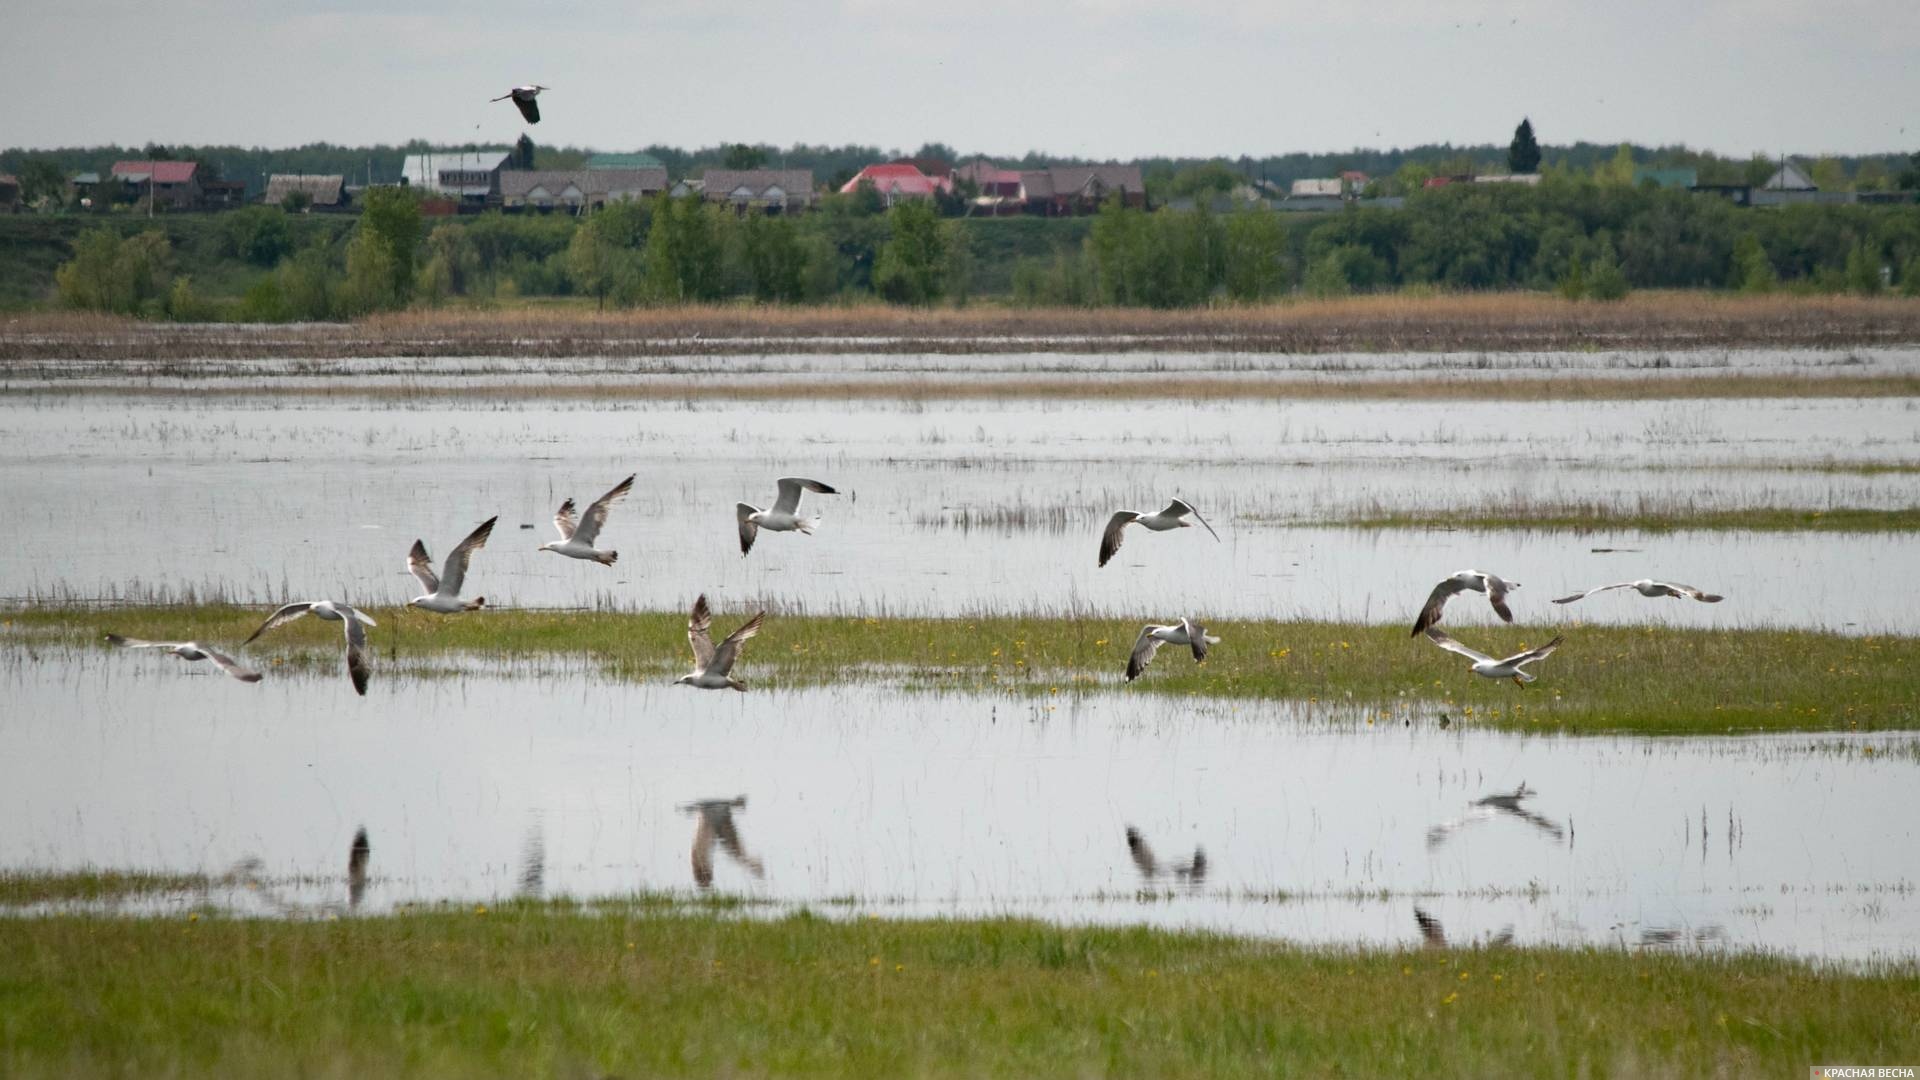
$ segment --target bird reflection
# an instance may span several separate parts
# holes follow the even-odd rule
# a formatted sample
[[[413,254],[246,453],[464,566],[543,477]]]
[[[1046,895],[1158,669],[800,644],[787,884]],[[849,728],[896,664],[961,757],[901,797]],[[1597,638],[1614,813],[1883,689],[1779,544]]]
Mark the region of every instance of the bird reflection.
[[[519,893],[524,897],[537,899],[543,894],[546,857],[543,833],[537,816],[530,825],[523,844],[519,880]]]
[[[733,799],[709,799],[681,805],[679,811],[696,816],[696,828],[691,849],[691,862],[693,877],[697,886],[704,889],[712,886],[714,863],[713,854],[716,844],[757,879],[764,876],[762,860],[751,856],[745,850],[734,819],[734,810],[745,808],[747,800],[743,794]]]
[[[1716,924],[1694,928],[1656,927],[1643,928],[1640,932],[1638,947],[1644,949],[1662,949],[1701,948],[1711,943],[1723,942],[1726,936],[1724,928]]]
[[[1522,782],[1513,792],[1490,794],[1474,802],[1465,816],[1435,825],[1428,830],[1427,843],[1429,848],[1437,847],[1465,826],[1504,815],[1518,818],[1549,836],[1557,842],[1565,838],[1566,832],[1563,826],[1522,806],[1522,801],[1538,794]]]
[[[1425,947],[1432,949],[1445,949],[1451,947],[1442,924],[1438,919],[1415,904],[1413,912]],[[1488,947],[1501,947],[1510,946],[1513,942],[1515,928],[1510,924],[1485,942]]]
[[[1203,847],[1196,846],[1192,858],[1186,862],[1161,863],[1136,827],[1128,826],[1125,833],[1129,853],[1144,882],[1151,883],[1170,877],[1183,884],[1198,886],[1204,883],[1208,868],[1207,859]]]
[[[350,849],[348,864],[348,901],[350,910],[357,910],[363,900],[367,885],[367,874],[370,857],[370,844],[366,829],[360,826],[354,835]]]

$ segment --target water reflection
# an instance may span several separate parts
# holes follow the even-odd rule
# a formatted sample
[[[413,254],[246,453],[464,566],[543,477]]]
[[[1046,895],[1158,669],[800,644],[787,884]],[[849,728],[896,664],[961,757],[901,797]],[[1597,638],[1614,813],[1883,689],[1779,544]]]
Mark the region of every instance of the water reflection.
[[[371,851],[368,834],[365,827],[357,829],[350,847],[347,878],[348,882],[349,910],[358,910],[364,898],[368,881],[368,867]]]
[[[1446,949],[1455,946],[1449,940],[1441,921],[1418,905],[1414,905],[1413,912],[1424,946],[1431,949]],[[1485,940],[1486,947],[1503,947],[1512,945],[1514,940],[1514,927],[1510,923],[1500,931]]]
[[[709,799],[681,805],[678,809],[695,817],[696,823],[691,852],[691,865],[694,882],[701,889],[711,888],[714,878],[714,852],[716,845],[756,879],[764,877],[764,866],[761,860],[748,854],[743,845],[734,816],[734,810],[745,810],[747,799],[744,794],[730,799]]]
[[[1144,883],[1151,885],[1170,878],[1183,885],[1196,888],[1204,884],[1207,872],[1207,858],[1203,847],[1196,846],[1190,859],[1166,863],[1160,862],[1137,828],[1128,825],[1124,834],[1130,856]]]
[[[1467,815],[1431,826],[1427,832],[1427,844],[1430,849],[1438,847],[1464,827],[1505,815],[1524,822],[1558,842],[1567,837],[1567,828],[1522,806],[1522,801],[1538,794],[1523,781],[1511,792],[1490,794],[1474,801]]]

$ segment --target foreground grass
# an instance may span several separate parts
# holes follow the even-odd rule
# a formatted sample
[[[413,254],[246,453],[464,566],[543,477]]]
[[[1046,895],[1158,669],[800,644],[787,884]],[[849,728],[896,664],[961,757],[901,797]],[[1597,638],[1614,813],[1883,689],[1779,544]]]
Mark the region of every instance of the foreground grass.
[[[1064,616],[1007,616],[967,619],[874,618],[774,614],[737,669],[758,690],[886,678],[921,687],[1050,695],[1088,692],[1302,700],[1328,719],[1396,723],[1442,711],[1467,722],[1510,729],[1655,734],[1920,729],[1920,638],[1847,636],[1796,630],[1700,630],[1579,624],[1470,627],[1456,631],[1461,640],[1499,656],[1565,633],[1566,645],[1536,669],[1542,678],[1529,691],[1470,675],[1465,660],[1408,635],[1408,627],[1314,622],[1222,621],[1208,624],[1224,641],[1201,666],[1168,648],[1137,684],[1119,681],[1138,623]],[[381,625],[371,633],[379,662],[429,674],[445,670],[451,657],[586,660],[617,678],[662,682],[685,672],[688,659],[683,614],[494,609],[452,619],[409,610],[373,609]],[[135,637],[236,644],[260,623],[260,608],[208,605],[98,609],[41,607],[0,611],[0,643],[59,642],[110,649],[99,638],[107,630]],[[250,656],[270,673],[279,665],[331,671],[340,665],[339,629],[317,620],[300,620],[256,644]],[[715,623],[724,632],[741,612],[721,612]]]
[[[558,902],[313,922],[62,917],[0,921],[0,1072],[13,1077],[69,1075],[606,1076],[701,1075],[1313,1075],[1800,1075],[1810,1062],[1908,1062],[1920,1055],[1920,975],[1907,966],[1849,973],[1774,958],[1661,955],[1599,950],[1320,951],[1192,933],[1048,926],[1024,921],[759,920],[619,904],[591,912]]]
[[[1920,530],[1920,507],[1896,509],[1836,508],[1821,510],[1772,507],[1752,507],[1720,510],[1654,509],[1626,510],[1606,504],[1540,504],[1365,513],[1336,522],[1347,526],[1384,529],[1395,528],[1512,528],[1660,532],[1710,530],[1849,532],[1904,532]]]

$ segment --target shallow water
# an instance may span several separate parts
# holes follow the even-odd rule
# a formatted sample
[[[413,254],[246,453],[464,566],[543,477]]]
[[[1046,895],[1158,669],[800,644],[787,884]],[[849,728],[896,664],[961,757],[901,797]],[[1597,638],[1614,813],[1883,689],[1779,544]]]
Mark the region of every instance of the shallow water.
[[[733,818],[747,863],[716,850],[711,875],[717,889],[778,902],[884,914],[1016,913],[1066,920],[1201,927],[1320,943],[1418,943],[1415,906],[1439,921],[1454,944],[1511,932],[1517,943],[1759,948],[1841,959],[1920,955],[1920,758],[1902,737],[1553,738],[1378,723],[1277,703],[1213,704],[1113,694],[1050,700],[906,692],[879,684],[737,695],[604,681],[586,672],[416,680],[377,674],[369,697],[356,700],[336,673],[280,676],[246,687],[158,656],[60,650],[0,653],[10,720],[0,728],[0,867],[226,870],[254,864],[266,888],[225,890],[214,901],[300,916],[345,911],[348,841],[364,825],[373,845],[365,911],[413,902],[493,900],[526,892],[590,896],[693,887],[694,800],[747,796]],[[1167,865],[1206,853],[1204,881],[1144,880],[1123,839],[1135,825]],[[1470,805],[1525,782],[1537,794],[1521,803],[1535,821]],[[188,895],[158,902],[165,911],[202,901]],[[1431,828],[1458,823],[1436,844]]]
[[[503,515],[469,582],[494,605],[680,608],[696,593],[809,610],[923,614],[1042,609],[1153,617],[1299,616],[1395,622],[1409,617],[1434,580],[1463,566],[1487,567],[1526,584],[1517,605],[1523,619],[1654,620],[1701,626],[1784,625],[1866,631],[1920,632],[1910,535],[1354,530],[1297,523],[1398,509],[1466,508],[1514,499],[1656,508],[1920,506],[1920,472],[1821,471],[1823,462],[1920,462],[1920,407],[1906,399],[1503,403],[882,402],[441,404],[421,409],[348,393],[339,400],[248,399],[202,404],[132,395],[71,398],[0,397],[0,598],[157,599],[189,594],[259,603],[329,594],[372,605],[415,596],[404,553],[417,536],[437,558],[485,517]],[[614,511],[602,541],[624,554],[613,571],[536,551],[562,498],[593,499],[629,471],[639,473],[634,495]],[[766,505],[784,474],[814,475],[846,492],[802,504],[827,519],[817,536],[766,534],[743,561],[734,538],[734,501]],[[1224,537],[1217,545],[1199,529],[1152,536],[1133,529],[1114,566],[1094,568],[1098,529],[1113,508],[1154,509],[1176,492],[1198,505]],[[1729,595],[1715,608],[1611,594],[1562,610],[1545,602],[1566,591],[1644,576],[1673,578]]]

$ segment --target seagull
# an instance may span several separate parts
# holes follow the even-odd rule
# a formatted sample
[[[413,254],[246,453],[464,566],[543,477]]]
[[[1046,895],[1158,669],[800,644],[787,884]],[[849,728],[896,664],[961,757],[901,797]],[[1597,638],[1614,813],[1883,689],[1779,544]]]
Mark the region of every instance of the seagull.
[[[109,633],[104,636],[111,644],[125,648],[140,649],[162,649],[183,660],[189,661],[212,660],[216,666],[236,680],[249,683],[257,683],[263,677],[260,673],[245,667],[221,652],[197,642],[155,642],[129,638],[117,634]]]
[[[1125,834],[1130,856],[1145,881],[1152,882],[1170,875],[1183,882],[1197,886],[1204,882],[1208,864],[1203,847],[1196,846],[1191,861],[1166,865],[1160,863],[1138,829],[1128,825]]]
[[[1415,904],[1414,915],[1425,946],[1432,949],[1444,949],[1450,947],[1441,921]],[[1504,947],[1513,944],[1514,928],[1510,925],[1486,942],[1489,947]]]
[[[1113,514],[1103,532],[1098,565],[1104,567],[1121,546],[1124,528],[1130,524],[1138,524],[1153,532],[1192,527],[1192,522],[1185,519],[1190,515],[1198,521],[1219,541],[1218,534],[1190,504],[1178,498],[1173,498],[1167,507],[1155,513],[1144,515],[1134,511],[1122,510]]]
[[[762,860],[749,855],[744,848],[733,815],[734,809],[744,809],[748,799],[744,795],[731,799],[710,799],[682,805],[678,810],[698,817],[691,853],[692,872],[696,885],[701,888],[709,888],[713,880],[713,854],[716,844],[757,879],[765,876]]]
[[[823,494],[838,494],[836,489],[816,480],[785,476],[777,481],[779,493],[772,510],[763,510],[743,502],[736,505],[741,550],[743,559],[750,550],[761,527],[775,532],[796,531],[809,535],[821,522],[820,517],[802,518],[796,512],[803,490]]]
[[[636,475],[630,475],[592,504],[576,524],[574,514],[575,503],[570,497],[562,505],[553,520],[562,540],[540,545],[540,550],[551,551],[571,558],[595,561],[605,566],[612,566],[618,558],[618,552],[597,550],[593,545],[606,520],[611,504],[627,495],[631,490]]]
[[[507,94],[489,100],[493,102],[511,99],[529,124],[536,124],[541,120],[536,98],[539,93],[549,88],[536,84],[513,87]]]
[[[427,594],[408,601],[409,605],[433,612],[447,614],[476,610],[484,606],[485,598],[479,597],[470,602],[462,601],[459,596],[472,552],[484,547],[497,520],[497,515],[482,524],[463,540],[446,558],[441,575],[436,578],[423,542],[416,539],[409,555],[408,569],[420,582]]]
[[[1186,617],[1176,624],[1162,625],[1148,624],[1144,626],[1131,651],[1126,671],[1126,680],[1130,682],[1138,678],[1157,653],[1161,645],[1168,644],[1190,647],[1196,662],[1203,662],[1206,658],[1209,646],[1219,643],[1220,638],[1207,634],[1205,627]]]
[[[1493,679],[1512,678],[1517,686],[1524,686],[1538,677],[1523,670],[1524,665],[1541,660],[1552,654],[1563,643],[1563,636],[1556,636],[1544,646],[1528,650],[1500,659],[1496,659],[1460,643],[1436,627],[1427,629],[1426,634],[1437,646],[1467,657],[1474,661],[1470,669],[1474,674]]]
[[[1651,598],[1664,597],[1680,598],[1684,597],[1707,603],[1717,603],[1725,599],[1721,595],[1706,593],[1694,586],[1656,581],[1651,579],[1640,579],[1635,581],[1618,583],[1596,587],[1555,600],[1555,604],[1569,604],[1603,591],[1625,588],[1633,588],[1643,596]]]
[[[362,902],[367,884],[367,871],[370,858],[370,846],[367,830],[363,827],[359,827],[354,835],[350,849],[348,868],[349,909],[357,909]]]
[[[370,674],[369,656],[365,626],[378,625],[371,617],[347,604],[335,601],[289,603],[276,610],[242,645],[250,644],[269,630],[310,613],[326,621],[340,621],[345,624],[346,656],[347,669],[356,692],[364,697]]]
[[[726,637],[716,649],[710,637],[711,613],[705,595],[701,594],[693,605],[688,624],[688,639],[694,654],[696,670],[675,680],[676,684],[687,684],[698,688],[715,689],[731,688],[743,692],[747,689],[745,682],[732,676],[730,672],[745,642],[760,631],[765,614],[764,609]]]
[[[1505,814],[1516,817],[1558,841],[1564,838],[1566,832],[1560,824],[1523,807],[1522,801],[1538,794],[1523,781],[1514,791],[1488,795],[1472,803],[1466,816],[1433,826],[1428,830],[1427,841],[1429,848],[1437,847],[1461,828]]]
[[[1487,592],[1493,610],[1506,622],[1513,622],[1513,616],[1505,601],[1507,593],[1520,587],[1520,583],[1506,580],[1489,573],[1470,569],[1456,572],[1435,586],[1414,625],[1410,636],[1416,636],[1441,621],[1442,610],[1452,596],[1465,591]]]

